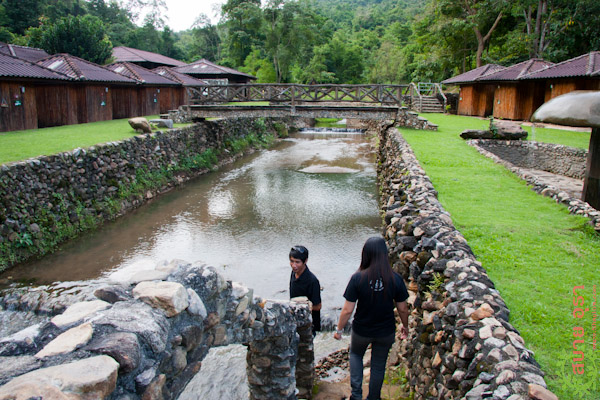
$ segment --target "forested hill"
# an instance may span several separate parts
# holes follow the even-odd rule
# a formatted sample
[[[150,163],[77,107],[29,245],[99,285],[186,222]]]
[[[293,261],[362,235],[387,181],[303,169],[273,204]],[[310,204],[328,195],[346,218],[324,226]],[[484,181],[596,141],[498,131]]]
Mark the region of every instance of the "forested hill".
[[[184,31],[168,28],[161,16],[165,14],[165,0],[0,0],[0,41],[43,48],[50,53],[66,52],[98,63],[109,62],[112,46],[126,46],[159,53],[188,62],[203,58],[258,76],[258,82],[381,83],[401,83],[413,81],[439,81],[486,63],[508,65],[532,58],[539,58],[559,62],[600,48],[600,0],[272,0],[227,0],[222,7],[221,19],[215,25],[205,16],[199,14],[194,28]]]

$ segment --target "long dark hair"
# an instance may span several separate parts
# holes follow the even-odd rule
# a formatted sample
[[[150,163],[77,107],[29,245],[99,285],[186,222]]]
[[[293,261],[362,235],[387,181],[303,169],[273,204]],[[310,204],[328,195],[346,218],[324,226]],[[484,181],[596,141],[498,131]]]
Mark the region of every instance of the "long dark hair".
[[[367,278],[369,282],[374,282],[379,279],[382,280],[384,287],[384,297],[387,297],[388,292],[394,285],[393,272],[389,263],[387,246],[385,240],[381,237],[370,237],[363,246],[361,262],[359,270],[362,276],[361,279]]]

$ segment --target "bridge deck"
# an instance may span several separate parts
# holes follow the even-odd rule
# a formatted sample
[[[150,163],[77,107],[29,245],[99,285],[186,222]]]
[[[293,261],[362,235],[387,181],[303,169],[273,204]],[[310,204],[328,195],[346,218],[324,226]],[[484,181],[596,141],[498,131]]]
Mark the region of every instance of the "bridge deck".
[[[396,106],[328,106],[306,105],[280,105],[275,105],[262,106],[244,105],[190,105],[185,107],[192,117],[201,118],[238,117],[277,117],[292,116],[316,118],[343,118],[366,119],[395,119],[400,108]]]

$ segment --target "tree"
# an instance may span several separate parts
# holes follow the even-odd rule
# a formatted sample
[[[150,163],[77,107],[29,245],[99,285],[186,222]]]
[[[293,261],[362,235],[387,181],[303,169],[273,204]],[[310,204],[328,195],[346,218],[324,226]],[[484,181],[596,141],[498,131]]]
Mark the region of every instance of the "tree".
[[[437,0],[442,14],[450,17],[467,21],[474,33],[477,41],[476,62],[477,67],[482,66],[482,56],[486,45],[489,41],[493,32],[494,32],[503,16],[504,11],[504,5],[502,0],[464,0],[460,1],[448,0]]]
[[[225,21],[226,33],[225,45],[226,57],[225,63],[229,64],[234,67],[242,66],[246,58],[250,53],[254,45],[258,45],[263,39],[262,32],[263,15],[260,6],[260,0],[228,0],[222,7],[222,15]]]
[[[44,2],[36,0],[0,0],[0,6],[2,6],[5,14],[6,26],[11,32],[18,35],[22,35],[29,27],[38,25],[38,19],[41,13]]]
[[[112,51],[112,44],[108,38],[102,21],[96,17],[89,15],[75,17],[71,16],[60,19],[54,23],[43,24],[40,28],[32,28],[33,32],[30,32],[30,41],[29,45],[41,48],[51,54],[60,53],[67,53],[99,64],[103,64],[111,57]]]

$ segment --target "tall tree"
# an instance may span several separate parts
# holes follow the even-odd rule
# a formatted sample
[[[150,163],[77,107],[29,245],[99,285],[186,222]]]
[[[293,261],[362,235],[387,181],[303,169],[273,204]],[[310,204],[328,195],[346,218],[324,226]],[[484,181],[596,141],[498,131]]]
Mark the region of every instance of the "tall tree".
[[[228,0],[222,7],[222,16],[225,22],[226,32],[225,47],[227,59],[224,61],[234,67],[238,67],[243,65],[244,61],[252,50],[253,46],[258,44],[263,40],[262,33],[262,28],[263,18],[260,0]]]
[[[4,10],[7,27],[11,32],[18,35],[22,35],[30,27],[34,27],[38,26],[38,19],[42,12],[43,6],[45,5],[43,1],[33,0],[0,0],[0,6],[2,6]]]
[[[44,49],[50,54],[61,53],[68,53],[99,64],[103,64],[112,55],[112,45],[106,34],[106,31],[102,22],[99,18],[89,15],[75,17],[71,16],[60,19],[54,23],[43,24],[40,28],[32,28],[36,31],[30,36],[31,40],[30,45]]]

